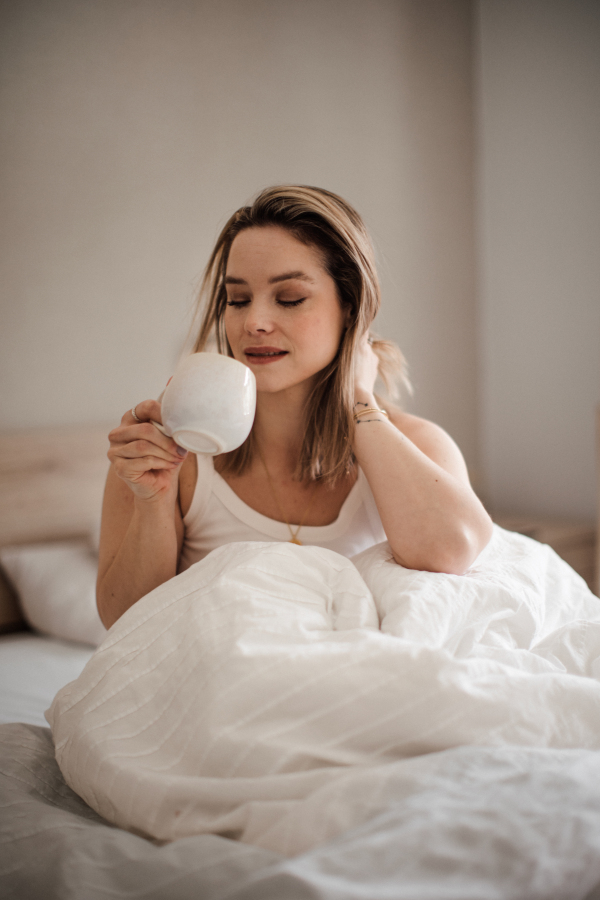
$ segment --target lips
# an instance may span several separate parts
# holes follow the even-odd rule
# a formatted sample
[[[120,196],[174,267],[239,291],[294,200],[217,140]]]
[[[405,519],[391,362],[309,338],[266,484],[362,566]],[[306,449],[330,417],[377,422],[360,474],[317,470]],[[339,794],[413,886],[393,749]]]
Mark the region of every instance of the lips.
[[[262,346],[258,347],[249,347],[244,350],[245,355],[249,358],[256,361],[260,360],[281,358],[286,355],[287,355],[288,351],[282,350],[280,348],[268,346]]]

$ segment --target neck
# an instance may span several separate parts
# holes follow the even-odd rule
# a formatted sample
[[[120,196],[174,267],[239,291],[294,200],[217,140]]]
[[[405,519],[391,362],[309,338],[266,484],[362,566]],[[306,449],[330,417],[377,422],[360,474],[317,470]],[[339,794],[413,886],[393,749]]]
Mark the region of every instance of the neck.
[[[297,465],[304,436],[305,403],[309,392],[305,391],[288,391],[274,394],[261,392],[257,398],[256,415],[253,428],[255,438],[260,447],[262,455],[271,472],[275,474],[291,476]]]

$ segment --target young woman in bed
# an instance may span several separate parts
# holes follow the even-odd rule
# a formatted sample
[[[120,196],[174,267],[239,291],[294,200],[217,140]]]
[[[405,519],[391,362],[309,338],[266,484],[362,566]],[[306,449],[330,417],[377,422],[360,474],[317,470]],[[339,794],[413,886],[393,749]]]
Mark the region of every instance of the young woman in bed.
[[[252,206],[239,209],[226,224],[209,261],[204,283],[208,300],[195,350],[202,351],[213,337],[218,349],[249,366],[257,378],[257,410],[251,434],[241,448],[215,458],[186,453],[149,422],[161,419],[160,403],[150,399],[137,404],[109,435],[111,463],[103,509],[97,596],[101,618],[108,628],[137,600],[220,545],[236,541],[288,541],[323,546],[349,557],[387,538],[395,560],[404,567],[462,575],[491,538],[492,522],[471,488],[461,452],[439,426],[395,408],[381,409],[373,392],[377,375],[389,373],[394,345],[369,338],[369,329],[381,302],[372,248],[362,219],[343,199],[325,190],[284,185],[263,191]]]

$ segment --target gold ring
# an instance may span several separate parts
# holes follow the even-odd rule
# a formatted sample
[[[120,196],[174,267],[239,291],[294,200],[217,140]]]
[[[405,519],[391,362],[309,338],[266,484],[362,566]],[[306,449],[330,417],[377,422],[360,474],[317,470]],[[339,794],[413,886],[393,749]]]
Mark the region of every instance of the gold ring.
[[[142,423],[142,420],[137,416],[136,411],[136,407],[135,405],[133,409],[132,407],[131,413],[134,418],[138,423]]]

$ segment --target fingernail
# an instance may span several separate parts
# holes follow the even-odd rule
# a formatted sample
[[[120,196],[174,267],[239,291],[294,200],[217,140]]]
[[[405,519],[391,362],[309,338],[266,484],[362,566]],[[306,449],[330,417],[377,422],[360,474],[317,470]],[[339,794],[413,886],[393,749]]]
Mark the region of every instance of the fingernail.
[[[177,446],[177,452],[179,456],[184,457],[187,455],[188,451],[183,448],[179,446]]]

